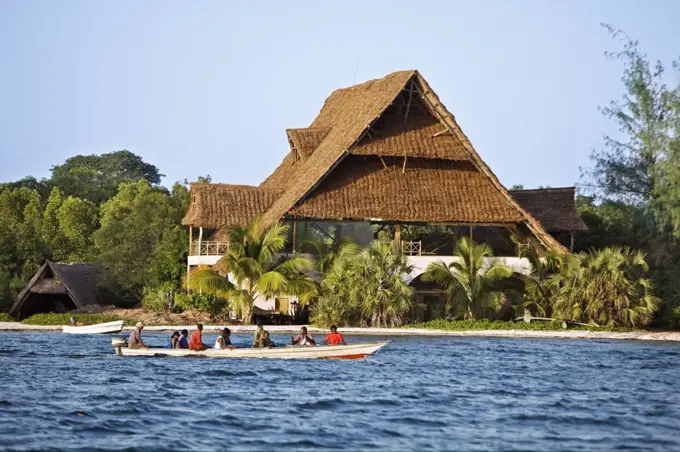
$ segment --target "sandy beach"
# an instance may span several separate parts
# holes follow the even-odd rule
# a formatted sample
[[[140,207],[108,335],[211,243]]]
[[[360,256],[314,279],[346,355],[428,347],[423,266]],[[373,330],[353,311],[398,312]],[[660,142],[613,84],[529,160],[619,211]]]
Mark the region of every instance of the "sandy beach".
[[[497,337],[587,339],[614,340],[671,341],[680,341],[680,332],[656,332],[642,331],[620,332],[604,332],[577,330],[548,331],[514,330],[488,330],[454,331],[407,328],[341,328],[341,332],[346,335],[414,336],[442,336],[465,337]],[[28,325],[17,322],[0,322],[0,331],[60,331],[62,326],[50,326]],[[145,331],[159,332],[186,329],[190,330],[195,329],[195,324],[189,325],[164,325],[146,326]],[[270,325],[265,328],[272,333],[295,333],[300,329],[300,325]],[[248,334],[254,331],[255,326],[228,325],[233,334]],[[224,327],[224,325],[204,325],[204,332],[216,332]],[[320,328],[308,327],[311,334],[325,334],[329,330]],[[125,327],[123,331],[130,331],[133,327]]]

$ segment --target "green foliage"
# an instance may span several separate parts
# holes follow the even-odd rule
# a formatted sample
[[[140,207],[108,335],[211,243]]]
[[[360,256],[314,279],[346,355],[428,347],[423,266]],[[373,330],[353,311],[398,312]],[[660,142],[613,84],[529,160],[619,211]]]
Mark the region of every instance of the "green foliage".
[[[188,234],[177,229],[185,210],[185,194],[178,190],[169,196],[165,190],[153,187],[145,180],[121,184],[119,193],[101,206],[101,227],[94,234],[96,259],[121,285],[125,294],[141,299],[143,287],[155,287],[163,280],[174,276],[178,284],[181,271],[177,269],[183,267],[188,249]]]
[[[602,113],[616,122],[624,138],[605,136],[605,150],[593,153],[594,167],[589,173],[600,191],[610,198],[634,204],[638,203],[647,204],[654,209],[659,216],[672,220],[678,207],[666,204],[675,200],[679,179],[675,177],[679,157],[676,153],[680,140],[677,127],[680,113],[680,85],[670,89],[665,85],[663,77],[665,70],[661,62],[651,63],[646,55],[639,50],[637,41],[631,40],[622,31],[606,26],[613,38],[618,39],[623,43],[623,50],[616,52],[607,52],[608,56],[623,63],[623,82],[625,93],[622,100],[601,108]]]
[[[220,303],[220,299],[213,294],[203,293],[192,293],[187,295],[186,293],[180,292],[175,295],[174,306],[175,309],[180,311],[197,310],[214,313],[223,303]]]
[[[288,227],[278,223],[266,228],[260,219],[255,219],[246,227],[236,226],[226,230],[230,246],[229,251],[212,269],[200,267],[191,273],[189,283],[191,290],[199,292],[210,293],[230,301],[231,307],[244,319],[250,319],[255,299],[259,297],[272,298],[281,294],[297,296],[302,307],[318,294],[316,283],[303,273],[313,269],[313,263],[305,257],[281,255],[285,246]],[[230,275],[232,281],[221,275]]]
[[[8,314],[3,312],[0,312],[0,322],[12,322],[16,321]]]
[[[541,331],[554,331],[563,330],[561,321],[541,322],[534,321],[530,323],[520,322],[488,321],[488,319],[472,320],[446,320],[442,319],[427,322],[407,325],[406,328],[428,329],[450,331],[470,331],[493,330],[518,330]],[[598,331],[608,331],[621,330],[616,328],[599,328],[581,327],[573,326],[568,329],[572,329]]]
[[[72,196],[88,200],[98,205],[108,200],[116,194],[121,183],[134,182],[143,179],[154,185],[159,184],[162,176],[155,166],[144,162],[142,158],[126,150],[100,155],[80,155],[67,159],[64,164],[52,167],[52,173],[51,184],[61,190],[65,196]]]
[[[120,320],[127,320],[115,315],[105,314],[73,314],[65,313],[61,314],[55,313],[45,313],[41,314],[35,314],[25,319],[20,323],[31,325],[49,325],[54,326],[71,324],[70,320],[71,316],[75,317],[79,325],[84,325],[102,323]],[[135,323],[130,320],[128,318],[128,322]]]
[[[317,324],[327,326],[333,323],[342,325],[353,324],[369,324],[373,326],[401,325],[413,302],[413,289],[402,279],[402,275],[410,273],[411,269],[404,256],[395,249],[394,244],[375,241],[359,250],[352,244],[345,245],[348,249],[340,250],[338,255],[343,257],[336,258],[326,272],[322,284],[322,296],[312,308],[312,321]]]
[[[35,191],[40,195],[41,199],[47,199],[53,187],[50,181],[45,179],[39,180],[32,176],[27,176],[16,182],[0,183],[0,192],[6,190],[11,192],[22,189],[26,189],[30,191]]]
[[[577,236],[576,248],[580,251],[616,245],[622,245],[644,250],[648,256],[651,278],[658,282],[657,293],[664,301],[659,313],[670,320],[673,311],[680,303],[680,203],[680,83],[670,87],[665,84],[665,69],[661,62],[652,63],[639,49],[637,41],[631,40],[622,32],[605,25],[612,36],[620,41],[624,47],[620,52],[608,52],[607,56],[622,62],[624,96],[620,102],[612,102],[600,110],[617,124],[621,133],[615,137],[605,137],[604,149],[592,154],[593,167],[585,170],[583,175],[588,179],[584,185],[592,189],[598,199],[582,197],[576,201],[578,209],[590,230]],[[676,70],[680,69],[676,60],[672,65]]]
[[[484,259],[494,257],[491,248],[485,244],[478,244],[466,237],[462,237],[457,243],[454,253],[459,259],[453,261],[448,265],[442,261],[429,263],[422,280],[435,282],[447,292],[449,301],[447,308],[455,316],[464,316],[470,319],[489,317],[494,316],[506,298],[505,293],[500,290],[500,282],[512,275],[512,270],[496,260],[492,260],[488,267],[484,268]]]
[[[555,294],[551,283],[553,275],[558,273],[563,264],[564,256],[554,251],[548,252],[546,256],[541,256],[535,243],[531,243],[519,244],[519,257],[525,258],[529,261],[531,268],[530,273],[526,275],[519,275],[524,283],[524,298],[523,307],[531,313],[531,315],[539,317],[549,317],[552,313],[552,305]]]
[[[169,311],[173,309],[177,286],[171,282],[167,282],[155,288],[149,288],[145,287],[143,290],[142,306],[147,309],[157,312]]]
[[[554,315],[565,319],[595,324],[633,328],[648,326],[661,301],[653,294],[653,283],[646,277],[648,270],[644,253],[640,251],[634,251],[626,247],[611,247],[603,250],[577,254],[569,258],[558,275],[554,275],[553,279],[556,292],[553,304]]]

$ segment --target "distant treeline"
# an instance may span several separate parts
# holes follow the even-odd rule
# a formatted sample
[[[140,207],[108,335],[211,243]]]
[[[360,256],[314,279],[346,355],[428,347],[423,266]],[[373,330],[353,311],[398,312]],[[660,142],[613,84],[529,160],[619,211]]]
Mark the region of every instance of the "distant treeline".
[[[154,287],[167,282],[179,285],[185,267],[189,233],[179,224],[189,204],[189,194],[185,184],[177,183],[169,190],[159,185],[162,175],[155,166],[144,162],[140,157],[126,150],[100,155],[76,156],[52,168],[50,178],[39,180],[33,177],[27,177],[16,182],[0,184],[0,310],[7,309],[13,299],[45,259],[62,262],[96,262],[106,269],[110,280],[103,281],[119,298],[140,299],[145,287]]]

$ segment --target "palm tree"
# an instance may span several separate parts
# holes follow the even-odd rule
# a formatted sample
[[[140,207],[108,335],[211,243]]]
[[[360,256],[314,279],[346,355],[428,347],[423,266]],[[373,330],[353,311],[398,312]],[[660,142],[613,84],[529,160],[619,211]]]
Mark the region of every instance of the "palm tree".
[[[458,314],[462,313],[466,317],[472,319],[487,317],[498,310],[506,298],[504,293],[498,289],[498,282],[512,275],[512,269],[496,260],[492,260],[487,267],[483,259],[494,257],[491,248],[486,244],[478,244],[466,237],[462,237],[455,245],[454,255],[460,259],[455,260],[448,265],[442,261],[433,262],[428,265],[423,276],[423,280],[437,283],[448,292],[447,310],[453,310]]]
[[[530,273],[525,275],[517,275],[524,283],[524,297],[525,301],[523,304],[524,309],[532,314],[539,314],[543,316],[550,316],[554,294],[554,275],[558,274],[563,264],[564,256],[554,251],[549,251],[545,257],[541,257],[535,243],[530,242],[526,243],[518,244],[518,254],[520,258],[526,258],[529,262],[531,266]]]
[[[553,307],[556,314],[566,319],[607,325],[637,328],[647,325],[659,307],[660,301],[653,293],[653,283],[645,277],[648,270],[644,252],[626,247],[616,246],[597,251],[593,250],[575,255],[556,278],[554,284],[559,290]]]
[[[350,239],[346,239],[339,241],[334,241],[330,244],[328,241],[312,240],[303,241],[298,250],[299,252],[311,254],[314,258],[314,269],[321,273],[324,273],[330,270],[336,260],[344,259],[348,257],[353,256],[359,253],[360,249],[359,245]]]
[[[334,323],[348,324],[355,323],[367,323],[373,326],[401,325],[404,316],[412,306],[413,296],[413,289],[404,281],[403,276],[412,272],[412,267],[407,264],[405,256],[398,252],[394,244],[375,241],[357,251],[354,245],[346,245],[340,250],[330,266],[325,271],[322,286],[322,295],[317,303],[312,309],[312,317],[315,323],[323,324]]]
[[[259,217],[246,226],[235,226],[227,230],[230,250],[212,268],[200,267],[191,273],[190,282],[191,289],[214,294],[230,300],[232,306],[243,319],[250,319],[255,300],[260,297],[270,298],[282,295],[297,296],[302,306],[318,294],[317,284],[303,273],[313,268],[313,262],[304,256],[290,256],[282,254],[286,241],[288,227],[279,223],[267,228]]]
[[[371,326],[391,325],[396,327],[403,322],[403,316],[410,310],[413,300],[414,290],[405,281],[403,277],[411,273],[413,268],[408,264],[405,256],[398,251],[394,242],[387,243],[378,241],[373,241],[361,250],[357,258],[353,260],[353,274],[357,276],[351,289],[351,297],[356,300],[365,318],[371,317]]]

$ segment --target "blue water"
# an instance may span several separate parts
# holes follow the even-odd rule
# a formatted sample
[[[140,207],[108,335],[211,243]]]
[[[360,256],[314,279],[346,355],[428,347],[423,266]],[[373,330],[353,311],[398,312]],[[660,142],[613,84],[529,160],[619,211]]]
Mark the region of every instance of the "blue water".
[[[218,360],[190,358],[124,358],[113,356],[109,336],[70,336],[57,333],[0,333],[0,449],[19,450],[120,450],[231,450],[370,449],[393,450],[437,449],[444,450],[680,450],[680,344],[612,341],[458,338],[398,338],[373,357],[359,361]],[[143,334],[148,344],[165,345],[168,334]],[[245,345],[251,337],[234,335],[235,343]],[[213,343],[215,336],[206,333],[204,341]],[[354,342],[376,338],[347,337]],[[289,336],[272,336],[283,343]]]

